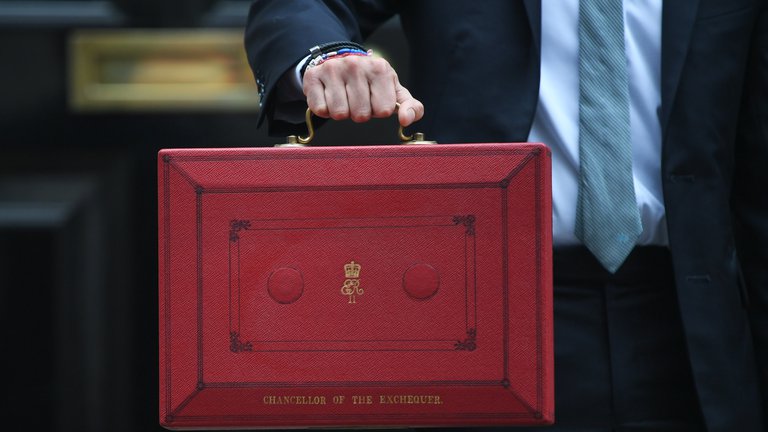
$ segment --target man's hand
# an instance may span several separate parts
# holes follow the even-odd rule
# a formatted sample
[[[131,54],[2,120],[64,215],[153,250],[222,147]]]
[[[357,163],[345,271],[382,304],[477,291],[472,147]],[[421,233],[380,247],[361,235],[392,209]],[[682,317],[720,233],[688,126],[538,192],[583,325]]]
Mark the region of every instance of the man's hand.
[[[400,104],[398,115],[400,124],[404,127],[422,118],[424,111],[423,104],[411,96],[410,92],[400,84],[396,72],[385,59],[367,56],[349,56],[328,60],[317,66],[309,68],[304,72],[303,89],[309,107],[316,116],[338,120],[351,118],[354,122],[364,122],[372,118],[384,118],[393,115],[396,102]]]

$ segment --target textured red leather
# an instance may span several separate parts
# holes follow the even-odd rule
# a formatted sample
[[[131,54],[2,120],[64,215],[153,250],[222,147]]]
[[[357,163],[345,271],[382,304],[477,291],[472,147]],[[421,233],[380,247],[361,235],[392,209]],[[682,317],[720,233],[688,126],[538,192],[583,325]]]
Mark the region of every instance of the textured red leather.
[[[160,423],[167,428],[238,428],[495,425],[546,424],[553,422],[553,364],[550,153],[544,145],[524,143],[308,148],[206,149],[162,150],[159,155],[159,311]]]

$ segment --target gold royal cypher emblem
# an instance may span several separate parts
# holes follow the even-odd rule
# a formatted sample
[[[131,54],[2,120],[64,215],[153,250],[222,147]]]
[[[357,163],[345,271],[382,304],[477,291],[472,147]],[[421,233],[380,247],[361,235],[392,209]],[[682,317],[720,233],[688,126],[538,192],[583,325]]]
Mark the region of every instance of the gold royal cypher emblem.
[[[360,282],[359,277],[361,269],[361,266],[353,261],[344,265],[344,270],[346,279],[341,289],[341,294],[349,297],[348,304],[356,304],[356,296],[362,295],[364,291],[360,286]]]

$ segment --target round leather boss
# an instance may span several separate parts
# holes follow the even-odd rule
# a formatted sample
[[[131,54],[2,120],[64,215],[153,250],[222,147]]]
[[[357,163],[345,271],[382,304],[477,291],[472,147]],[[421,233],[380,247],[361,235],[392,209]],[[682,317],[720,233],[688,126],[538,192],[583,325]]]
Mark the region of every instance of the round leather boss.
[[[408,296],[418,300],[424,300],[430,298],[436,294],[439,288],[440,282],[439,274],[435,268],[427,264],[422,263],[411,266],[404,274],[403,279],[403,287]]]
[[[295,269],[285,267],[274,270],[270,275],[267,282],[267,289],[270,296],[274,301],[283,304],[289,304],[294,302],[300,298],[303,293],[303,278],[301,272]]]

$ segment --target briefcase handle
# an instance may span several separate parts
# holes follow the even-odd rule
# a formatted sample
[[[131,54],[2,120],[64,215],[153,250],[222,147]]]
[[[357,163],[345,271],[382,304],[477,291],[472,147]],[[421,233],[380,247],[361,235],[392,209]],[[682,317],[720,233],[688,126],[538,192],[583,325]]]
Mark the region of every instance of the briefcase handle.
[[[286,137],[287,142],[282,144],[278,144],[274,147],[306,147],[311,142],[315,135],[312,120],[312,112],[308,107],[305,114],[305,120],[309,134],[305,137],[294,135],[290,135]],[[398,129],[398,136],[402,144],[436,144],[436,141],[431,141],[425,140],[424,134],[420,132],[416,132],[411,135],[405,135],[403,126],[401,124]],[[400,103],[396,103],[395,108],[395,113],[397,113],[400,107]]]

